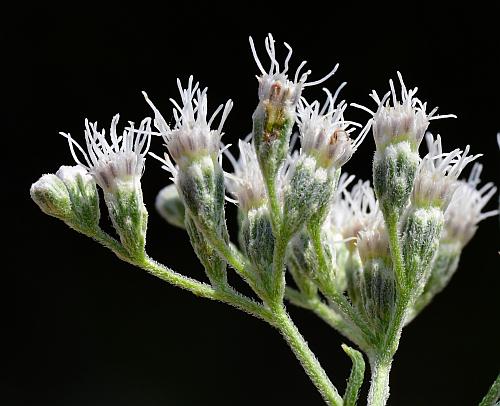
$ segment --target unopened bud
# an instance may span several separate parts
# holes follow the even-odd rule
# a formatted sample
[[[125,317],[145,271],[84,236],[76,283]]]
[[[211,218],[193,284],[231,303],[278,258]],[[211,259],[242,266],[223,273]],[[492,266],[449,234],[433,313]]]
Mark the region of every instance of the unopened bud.
[[[69,193],[72,205],[73,217],[71,226],[83,232],[90,232],[98,226],[100,217],[99,200],[96,183],[91,175],[82,166],[63,166],[55,173],[64,183]]]
[[[381,151],[377,150],[374,157],[373,168],[373,176],[374,188],[381,208],[384,213],[394,212],[399,213],[406,207],[409,198],[412,191],[416,172],[420,162],[419,154],[413,151],[409,142],[404,141],[396,144],[391,144]]]
[[[193,248],[197,256],[204,267],[212,285],[216,286],[219,285],[224,285],[226,281],[226,270],[227,266],[225,261],[221,258],[215,250],[200,231],[190,215],[187,215],[185,219],[185,225]]]
[[[359,302],[358,308],[365,314],[367,320],[370,320],[376,327],[379,332],[385,331],[394,311],[396,294],[395,277],[393,270],[389,248],[387,232],[383,226],[379,225],[377,228],[368,230],[361,233],[358,243],[358,248],[362,264],[362,271],[352,274],[354,287],[357,292],[353,295]]]
[[[68,191],[64,183],[60,178],[53,174],[45,174],[38,181],[33,184],[30,189],[30,193],[31,197],[44,213],[58,218],[64,220],[70,219],[72,215],[71,200]]]
[[[179,195],[175,184],[171,184],[161,189],[156,198],[155,205],[157,211],[168,223],[177,227],[185,229],[185,207]]]
[[[270,214],[266,204],[257,208],[250,209],[241,224],[241,238],[243,250],[264,288],[269,294],[273,295],[274,289],[272,285],[273,277],[273,256],[275,241],[272,229]]]
[[[402,237],[402,248],[407,280],[416,296],[420,295],[430,274],[432,261],[438,248],[439,242],[444,221],[444,217],[443,213],[440,209],[433,207],[408,210],[410,212],[405,215]]]
[[[224,176],[219,164],[207,155],[193,162],[185,168],[179,170],[176,181],[179,192],[186,207],[197,224],[202,227],[204,232],[215,232],[219,235],[225,227],[224,212]]]
[[[299,231],[302,226],[314,216],[321,214],[326,215],[326,210],[333,194],[336,182],[336,176],[338,172],[331,173],[317,163],[316,158],[305,155],[299,157],[285,191],[284,208],[284,217],[283,224],[290,236]]]

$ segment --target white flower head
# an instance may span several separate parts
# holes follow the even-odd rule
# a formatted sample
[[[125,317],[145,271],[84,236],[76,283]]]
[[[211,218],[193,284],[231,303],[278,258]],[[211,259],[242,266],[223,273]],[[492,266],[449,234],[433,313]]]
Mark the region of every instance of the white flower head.
[[[494,210],[482,213],[483,209],[494,194],[496,193],[497,189],[491,181],[478,189],[482,167],[480,163],[475,163],[467,181],[460,181],[458,186],[445,213],[445,225],[443,238],[447,240],[455,240],[460,242],[462,246],[466,245],[474,235],[477,229],[479,222],[489,217],[498,215],[499,210]]]
[[[336,99],[341,89],[345,86],[344,82],[337,90],[334,96],[326,89],[322,89],[327,93],[327,100],[321,108],[319,101],[315,101],[310,104],[302,97],[297,109],[297,122],[300,130],[301,138],[301,145],[302,149],[306,154],[315,156],[321,166],[339,168],[347,162],[352,156],[366,136],[370,128],[371,119],[354,140],[350,138],[350,134],[355,130],[355,126],[362,126],[354,122],[344,120],[344,113],[347,106],[344,101],[335,106]]]
[[[237,161],[227,149],[224,152],[231,162],[234,169],[234,173],[226,173],[226,185],[228,190],[243,210],[247,212],[252,208],[258,207],[266,203],[267,198],[265,186],[254,147],[252,143],[241,140],[239,140],[239,147],[240,155]]]
[[[360,232],[367,229],[375,227],[382,219],[378,204],[373,190],[368,180],[364,182],[359,180],[350,191],[340,185],[338,189],[342,196],[338,195],[333,201],[329,215],[329,220],[332,228],[336,230],[346,239],[350,239],[357,238]],[[353,178],[347,178],[346,182],[350,183]]]
[[[357,242],[357,247],[361,260],[365,263],[373,258],[390,258],[390,252],[388,234],[383,221],[374,223],[360,232]]]
[[[445,210],[459,184],[457,180],[466,165],[481,156],[483,154],[472,155],[468,155],[471,146],[467,146],[464,151],[456,149],[448,153],[443,153],[442,148],[441,139],[439,135],[434,139],[431,133],[427,133],[426,138],[429,152],[423,159],[418,169],[412,193],[412,203],[418,206],[436,206]]]
[[[134,122],[129,122],[130,127],[125,129],[120,137],[117,133],[117,126],[119,119],[119,115],[115,115],[112,120],[108,139],[105,134],[105,130],[99,131],[97,127],[97,122],[91,124],[86,118],[85,123],[85,131],[86,151],[73,139],[69,133],[59,133],[67,139],[72,155],[76,162],[93,176],[97,184],[107,193],[113,193],[124,187],[135,189],[139,186],[140,179],[144,171],[145,158],[150,145],[151,119],[147,118],[142,121],[138,130],[134,130]],[[83,155],[83,162],[78,158],[77,150]]]
[[[257,77],[259,84],[258,94],[260,102],[268,101],[274,104],[282,106],[295,108],[300,99],[302,90],[304,87],[316,85],[323,82],[333,75],[338,68],[338,64],[323,78],[313,82],[305,82],[312,71],[308,70],[301,74],[302,69],[305,65],[306,61],[302,62],[297,69],[293,81],[288,79],[289,62],[293,52],[291,47],[287,43],[283,43],[288,50],[288,53],[285,59],[283,71],[281,68],[276,56],[275,43],[272,34],[268,34],[265,40],[265,47],[271,62],[271,65],[268,71],[265,70],[257,54],[252,37],[248,37],[254,59],[262,75]]]
[[[418,89],[417,87],[408,90],[404,83],[401,73],[397,72],[401,87],[401,98],[399,101],[392,78],[389,82],[391,90],[385,94],[381,99],[374,89],[370,95],[377,104],[377,109],[375,112],[363,106],[353,103],[352,105],[368,112],[373,116],[373,133],[377,148],[377,150],[383,151],[387,145],[401,141],[408,141],[413,151],[417,151],[431,120],[451,117],[456,118],[454,114],[440,115],[435,115],[438,109],[436,106],[430,113],[426,113],[427,103],[422,103],[415,95]]]
[[[193,76],[189,76],[188,87],[184,90],[178,78],[177,83],[181,98],[181,105],[171,98],[170,100],[174,106],[173,111],[175,125],[171,128],[159,111],[150,100],[145,92],[143,92],[144,97],[155,113],[154,123],[164,140],[167,148],[174,161],[182,168],[200,156],[209,155],[215,158],[220,155],[220,148],[223,126],[233,105],[233,101],[229,100],[224,105],[220,105],[209,119],[208,117],[207,94],[207,88],[199,89],[199,82],[193,83]],[[219,125],[216,130],[210,129],[213,122],[221,110],[223,111]],[[165,161],[170,162],[167,155]],[[172,164],[167,164],[168,168]]]

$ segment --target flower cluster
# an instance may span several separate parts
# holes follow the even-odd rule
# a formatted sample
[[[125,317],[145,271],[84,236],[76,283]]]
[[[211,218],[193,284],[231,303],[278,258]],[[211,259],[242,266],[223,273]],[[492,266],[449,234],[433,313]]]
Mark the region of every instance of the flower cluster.
[[[94,123],[85,120],[85,147],[67,133],[62,133],[78,166],[61,168],[54,174],[46,174],[31,186],[30,195],[44,212],[59,219],[114,251],[118,257],[194,294],[233,305],[267,322],[280,330],[329,405],[356,404],[364,368],[363,356],[352,348],[345,350],[355,364],[344,397],[340,397],[285,310],[286,300],[314,312],[367,353],[373,375],[368,404],[384,405],[389,393],[388,374],[403,328],[447,285],[457,267],[462,250],[476,232],[479,222],[500,212],[485,208],[498,189],[490,182],[480,186],[481,164],[475,164],[467,180],[458,180],[467,165],[482,155],[469,155],[470,147],[443,152],[441,137],[427,133],[428,154],[421,158],[418,149],[431,121],[455,115],[436,115],[437,107],[428,113],[425,104],[416,97],[417,88],[407,89],[399,71],[400,95],[391,79],[389,92],[380,97],[374,90],[370,95],[377,105],[376,111],[354,104],[372,115],[364,126],[347,118],[349,103],[337,100],[344,83],[332,93],[325,88],[326,102],[310,101],[302,94],[304,88],[322,83],[336,72],[338,64],[322,79],[308,83],[309,71],[303,71],[305,61],[299,65],[292,80],[287,76],[293,49],[285,43],[288,53],[282,66],[278,61],[274,39],[270,33],[264,41],[271,68],[265,70],[250,37],[251,51],[260,72],[257,105],[252,117],[252,135],[238,142],[239,155],[236,159],[222,142],[224,124],[234,104],[230,99],[209,114],[207,90],[190,76],[185,87],[176,79],[181,101],[172,100],[172,125],[143,91],[144,98],[153,111],[155,131],[151,128],[152,119],[144,118],[137,129],[132,122],[118,135],[118,114],[112,119],[109,136]],[[156,199],[156,209],[166,221],[186,231],[194,251],[204,268],[209,285],[181,275],[149,258],[145,249],[148,214],[143,199],[141,181],[148,152],[162,163],[175,181],[161,190]],[[372,181],[355,181],[343,169],[371,130],[376,144]],[[226,200],[238,205],[239,247],[232,243],[226,223]],[[96,184],[102,189],[108,213],[119,239],[100,229],[101,208]],[[252,298],[237,292],[227,274],[233,269],[252,290]],[[152,137],[160,134],[166,147],[163,158],[149,151]],[[224,156],[232,163],[232,172],[223,171]],[[287,286],[286,271],[291,273],[296,286]]]

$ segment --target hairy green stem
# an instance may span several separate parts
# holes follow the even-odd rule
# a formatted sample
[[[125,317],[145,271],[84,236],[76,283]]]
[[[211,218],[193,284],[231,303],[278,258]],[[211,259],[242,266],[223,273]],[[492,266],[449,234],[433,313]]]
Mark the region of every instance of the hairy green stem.
[[[276,185],[276,179],[273,177],[265,177],[265,184],[267,192],[269,204],[269,207],[271,215],[271,220],[273,232],[277,235],[280,228],[281,220],[281,210],[277,192]]]
[[[183,289],[189,291],[197,296],[213,300],[218,300],[231,305],[254,316],[273,324],[273,320],[271,312],[266,308],[260,304],[249,298],[240,294],[230,287],[226,286],[215,289],[211,286],[180,274],[146,256],[142,259],[133,259],[117,240],[110,236],[102,230],[96,230],[95,234],[93,238],[114,252],[121,259],[145,270],[155,276],[173,285]]]
[[[390,362],[398,348],[401,333],[406,317],[410,300],[410,288],[406,282],[405,272],[402,254],[398,232],[398,223],[399,219],[397,213],[393,212],[386,219],[389,238],[389,243],[394,270],[396,276],[398,292],[395,311],[389,324],[385,339],[382,348],[384,362]]]
[[[321,301],[318,297],[310,299],[306,298],[299,292],[293,288],[287,287],[285,290],[285,296],[293,305],[312,311],[327,324],[339,332],[354,343],[364,351],[368,350],[369,346],[364,337],[356,327],[349,323],[339,314],[327,304]]]
[[[272,324],[272,316],[270,311],[260,304],[251,299],[237,292],[229,286],[218,287],[215,289],[205,283],[199,282],[179,274],[165,266],[148,257],[144,262],[137,265],[154,275],[167,282],[189,291],[198,296],[221,301],[266,321]]]
[[[489,390],[482,400],[479,406],[493,406],[497,403],[496,402],[500,401],[500,374],[499,374],[494,382],[489,389]]]
[[[209,285],[195,280],[180,274],[146,256],[140,259],[131,258],[127,251],[123,248],[119,242],[100,229],[93,236],[96,240],[113,251],[122,259],[132,264],[140,267],[157,277],[180,288],[187,290],[200,297],[221,301],[246,312],[269,323],[279,330],[308,375],[328,405],[342,406],[343,402],[340,396],[304,339],[282,305],[274,306],[272,310],[240,294],[227,285],[215,289]],[[245,270],[245,266],[234,253],[229,246],[219,244],[219,248],[233,263],[238,268]],[[286,243],[279,251],[279,258],[284,258]],[[284,266],[282,259],[280,269]]]
[[[368,397],[368,406],[384,406],[386,403],[389,396],[389,375],[392,361],[387,362],[376,359],[374,360],[370,360],[371,372],[371,384]]]
[[[343,401],[337,390],[331,382],[326,373],[291,319],[284,308],[274,311],[274,324],[284,337],[307,374],[322,396],[325,402],[329,405],[339,406],[343,405]]]
[[[329,283],[325,284],[319,284],[324,286],[319,286],[323,294],[336,305],[343,315],[345,319],[350,320],[354,323],[353,327],[361,330],[357,334],[358,336],[363,335],[369,340],[373,340],[373,336],[369,327],[349,302],[345,296]],[[330,267],[325,257],[323,246],[321,240],[321,232],[319,226],[312,226],[308,228],[318,262],[319,268],[319,273],[322,275],[326,275],[330,273]]]
[[[361,349],[365,351],[370,347],[363,334],[360,334],[360,330],[344,319],[326,304],[318,300],[311,309],[313,312],[328,324],[354,343]]]

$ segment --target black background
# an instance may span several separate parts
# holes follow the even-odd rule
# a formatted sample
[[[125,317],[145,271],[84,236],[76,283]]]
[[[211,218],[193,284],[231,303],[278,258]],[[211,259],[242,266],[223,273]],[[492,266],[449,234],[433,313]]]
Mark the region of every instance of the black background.
[[[122,262],[87,238],[77,234],[58,221],[43,215],[29,197],[29,187],[42,173],[55,172],[60,165],[74,164],[60,130],[82,138],[84,116],[108,128],[112,115],[120,111],[123,122],[139,120],[151,114],[139,91],[146,90],[159,108],[170,112],[168,97],[177,97],[175,77],[185,80],[191,72],[208,88],[211,109],[231,97],[236,104],[225,126],[225,141],[234,143],[249,132],[257,98],[256,69],[248,45],[248,35],[253,35],[262,56],[264,35],[271,31],[279,42],[286,41],[294,47],[293,64],[307,58],[315,80],[340,61],[340,70],[327,84],[332,90],[344,80],[349,83],[342,94],[349,101],[370,105],[368,93],[372,88],[384,93],[397,69],[401,70],[408,86],[419,86],[419,96],[444,113],[456,113],[459,118],[432,122],[430,130],[441,133],[447,150],[470,143],[474,152],[484,152],[484,179],[500,183],[496,132],[500,130],[500,49],[499,10],[459,7],[437,9],[412,2],[399,9],[333,4],[333,10],[308,3],[292,6],[259,3],[229,7],[164,2],[162,10],[142,2],[134,7],[121,4],[93,10],[84,5],[26,7],[3,15],[7,54],[3,65],[12,70],[4,78],[9,107],[3,159],[8,189],[2,192],[11,244],[7,244],[8,274],[14,280],[5,287],[15,293],[6,309],[15,319],[5,329],[12,342],[5,348],[8,361],[2,375],[1,404],[8,405],[320,405],[321,399],[278,333],[263,323],[226,306],[196,298]],[[445,292],[404,332],[392,372],[390,405],[472,405],[478,402],[497,373],[500,362],[498,321],[499,281],[499,219],[486,220],[464,252],[459,270]],[[148,159],[143,188],[150,215],[147,246],[151,256],[183,273],[203,279],[202,269],[190,248],[186,234],[163,223],[152,207],[156,193],[169,179],[154,159]],[[343,392],[350,365],[340,346],[342,338],[307,311],[291,308],[291,313],[337,387]],[[374,142],[369,136],[345,169],[363,178],[369,178]],[[364,122],[368,116],[352,109],[347,117]],[[305,91],[307,98],[322,97],[319,86]],[[369,376],[367,372],[361,405],[365,402]],[[234,236],[234,210],[229,210],[229,220]],[[151,148],[157,153],[163,149],[158,139]]]

